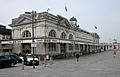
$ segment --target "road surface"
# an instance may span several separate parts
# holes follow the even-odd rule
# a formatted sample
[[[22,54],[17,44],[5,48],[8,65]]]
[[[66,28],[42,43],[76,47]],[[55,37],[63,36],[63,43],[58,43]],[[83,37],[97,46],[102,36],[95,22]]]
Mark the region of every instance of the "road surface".
[[[33,70],[32,66],[25,66],[25,68],[26,69],[22,70],[22,66],[21,64],[17,64],[15,67],[11,68],[6,68],[0,69],[0,77],[120,77],[120,51],[118,51],[116,56],[114,59],[113,55],[113,51],[108,51],[104,52],[93,54],[88,55],[84,56],[80,56],[79,61],[78,63],[75,58],[71,59],[67,59],[57,60],[53,62],[55,63],[51,65],[47,65],[45,68],[43,64],[41,64],[34,69]]]

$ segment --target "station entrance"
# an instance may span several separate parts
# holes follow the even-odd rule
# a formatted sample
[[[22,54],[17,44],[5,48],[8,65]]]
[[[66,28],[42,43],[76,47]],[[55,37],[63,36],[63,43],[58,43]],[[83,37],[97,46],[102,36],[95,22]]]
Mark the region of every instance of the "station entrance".
[[[31,52],[31,43],[23,43],[22,46],[22,54],[30,54]]]

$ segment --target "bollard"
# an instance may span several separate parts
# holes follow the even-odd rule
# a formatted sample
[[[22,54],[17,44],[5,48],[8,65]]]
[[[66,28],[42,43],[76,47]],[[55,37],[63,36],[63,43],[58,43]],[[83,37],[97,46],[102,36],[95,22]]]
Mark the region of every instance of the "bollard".
[[[24,58],[22,58],[22,70],[24,70]]]
[[[46,68],[47,62],[46,58],[45,57],[44,60],[44,64]]]
[[[39,65],[41,61],[41,60],[39,55]]]

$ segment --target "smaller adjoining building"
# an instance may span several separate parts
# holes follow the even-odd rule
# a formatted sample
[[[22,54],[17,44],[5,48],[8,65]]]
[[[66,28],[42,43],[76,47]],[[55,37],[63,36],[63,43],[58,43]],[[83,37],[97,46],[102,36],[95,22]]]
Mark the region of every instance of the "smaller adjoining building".
[[[6,26],[0,25],[0,52],[9,52],[10,49],[11,51],[11,47],[8,46],[10,45],[2,44],[1,45],[1,41],[6,40],[10,40],[11,38],[11,29],[7,29]]]
[[[118,43],[116,39],[113,39],[112,42],[111,41],[108,45],[108,49],[111,50],[120,50],[120,43]]]

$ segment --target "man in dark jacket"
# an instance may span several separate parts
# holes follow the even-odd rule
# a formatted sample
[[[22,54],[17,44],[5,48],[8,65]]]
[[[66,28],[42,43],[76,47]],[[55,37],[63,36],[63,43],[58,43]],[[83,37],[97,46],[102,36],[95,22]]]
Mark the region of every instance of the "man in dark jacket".
[[[77,63],[79,60],[79,54],[76,54]]]

